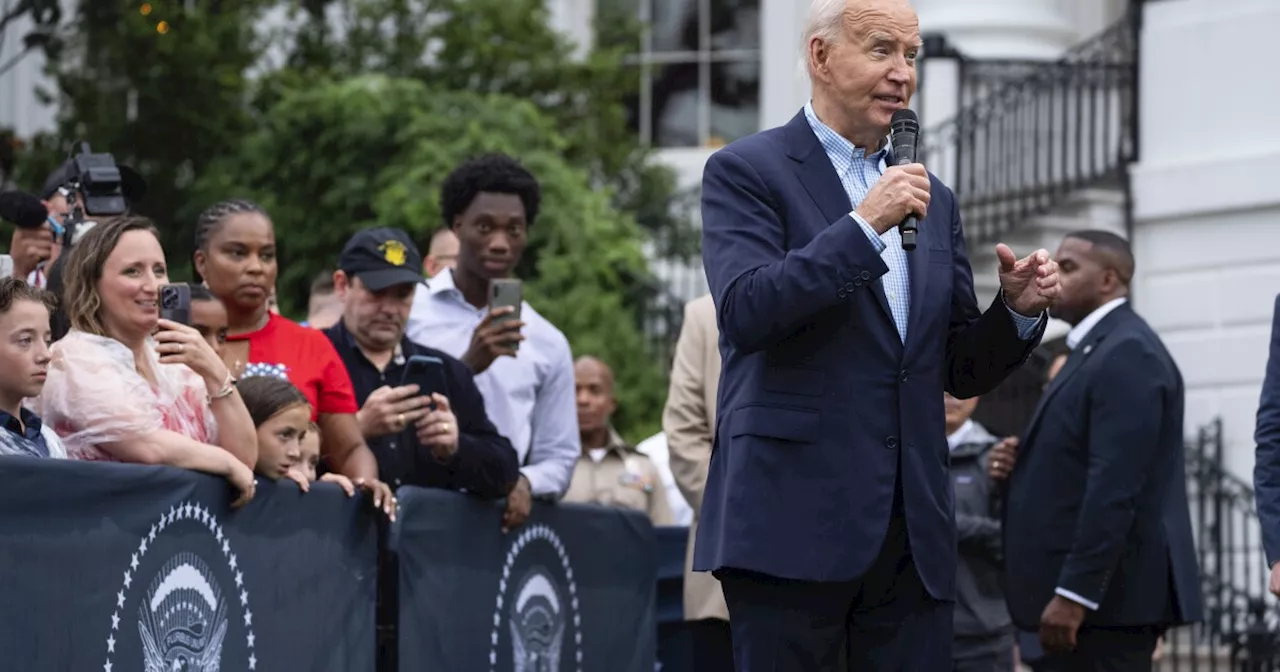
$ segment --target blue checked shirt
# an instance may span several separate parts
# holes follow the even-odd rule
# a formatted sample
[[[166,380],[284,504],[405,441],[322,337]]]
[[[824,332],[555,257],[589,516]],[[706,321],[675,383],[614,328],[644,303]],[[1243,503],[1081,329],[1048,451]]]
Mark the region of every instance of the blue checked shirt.
[[[860,204],[883,174],[887,166],[890,144],[886,141],[883,148],[869,155],[823,123],[816,115],[810,101],[804,108],[805,116],[836,171],[854,209]],[[880,278],[900,337],[905,344],[910,305],[909,269],[906,253],[902,248],[900,231],[895,227],[879,235],[857,212],[850,212],[851,216],[859,225],[887,264],[888,272]],[[1035,335],[1042,316],[1029,317],[1018,314],[1006,305],[1022,339],[1028,340]]]

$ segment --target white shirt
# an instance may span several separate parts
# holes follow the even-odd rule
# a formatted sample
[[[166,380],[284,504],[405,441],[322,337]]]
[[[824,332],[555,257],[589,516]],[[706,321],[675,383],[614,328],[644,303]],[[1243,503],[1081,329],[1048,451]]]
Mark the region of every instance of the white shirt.
[[[970,443],[977,443],[989,440],[993,438],[987,430],[971,419],[968,419],[954,432],[947,436],[950,451],[954,451],[958,447]]]
[[[1121,297],[1110,301],[1097,308],[1070,330],[1066,337],[1066,344],[1072,351],[1081,343],[1092,329],[1108,314],[1128,301],[1126,297]]]
[[[572,355],[568,341],[560,331],[525,302],[522,306],[520,318],[525,324],[517,357],[498,357],[488,369],[473,378],[484,398],[487,414],[500,433],[511,441],[522,464],[521,472],[528,479],[533,496],[559,498],[567,490],[581,449],[577,420],[576,397]],[[431,279],[429,286],[419,286],[415,294],[406,332],[411,340],[461,358],[469,346],[474,332],[489,310],[470,305],[455,284],[452,269],[446,269]]]
[[[673,525],[688,526],[692,524],[693,518],[693,513],[692,509],[677,486],[669,465],[669,448],[665,434],[661,432],[644,440],[635,447],[637,451],[647,456],[656,468],[664,485],[666,497],[672,514]]]

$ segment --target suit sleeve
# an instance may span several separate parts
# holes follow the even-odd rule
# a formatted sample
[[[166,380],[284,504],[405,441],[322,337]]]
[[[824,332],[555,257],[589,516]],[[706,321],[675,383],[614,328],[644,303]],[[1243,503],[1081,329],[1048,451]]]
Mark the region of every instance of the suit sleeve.
[[[1023,364],[1040,342],[1048,320],[1041,318],[1031,332],[1018,323],[999,292],[986,312],[980,314],[975,294],[972,271],[969,261],[956,197],[950,190],[935,179],[932,186],[935,194],[945,194],[950,202],[952,237],[953,273],[950,324],[946,356],[946,390],[957,398],[965,399],[984,394],[995,388],[1011,373]]]
[[[772,192],[755,168],[729,148],[712,155],[704,171],[702,202],[704,268],[715,300],[721,333],[739,352],[748,353],[766,349],[791,336],[795,330],[820,312],[846,302],[859,291],[871,291],[872,282],[889,271],[886,264],[854,218],[848,214],[826,227],[803,248],[787,250],[786,227]]]
[[[1093,609],[1101,602],[1123,551],[1135,517],[1135,503],[1157,459],[1181,459],[1181,455],[1161,455],[1162,426],[1168,382],[1164,364],[1147,344],[1136,338],[1122,341],[1112,348],[1098,368],[1099,374],[1091,384],[1088,411],[1088,475],[1070,552],[1059,575],[1058,591]]]
[[[700,512],[708,473],[713,437],[709,411],[705,406],[705,389],[708,381],[704,380],[704,368],[700,360],[708,351],[706,341],[710,335],[703,329],[691,305],[686,305],[683,325],[676,344],[668,395],[662,418],[663,429],[668,442],[670,468],[677,485],[697,516]]]
[[[1270,348],[1257,416],[1255,436],[1256,446],[1256,460],[1254,472],[1255,498],[1261,524],[1263,541],[1269,566],[1280,560],[1280,296],[1277,296],[1274,312]]]
[[[505,497],[519,478],[519,465],[516,451],[507,438],[501,436],[488,418],[482,395],[476,386],[469,369],[460,362],[454,362],[450,373],[450,404],[458,425],[458,450],[445,466],[451,487],[463,489],[479,497],[493,499]],[[435,460],[429,449],[420,447],[424,454],[420,459]]]

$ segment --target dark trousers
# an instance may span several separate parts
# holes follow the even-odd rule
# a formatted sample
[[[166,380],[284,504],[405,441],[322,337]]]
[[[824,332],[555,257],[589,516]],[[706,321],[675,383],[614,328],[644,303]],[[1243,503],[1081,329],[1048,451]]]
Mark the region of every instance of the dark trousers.
[[[1065,655],[1047,655],[1031,664],[1034,672],[1151,672],[1153,668],[1152,658],[1160,630],[1153,627],[1114,628],[1096,628],[1084,627],[1077,633],[1077,650]]]
[[[934,672],[951,668],[953,603],[934,600],[924,588],[910,551],[899,486],[896,490],[889,528],[877,559],[861,578],[847,582],[816,582],[792,580],[735,569],[723,569],[715,573],[721,581],[729,610],[736,672]]]
[[[953,672],[1014,672],[1013,653],[1015,641],[1012,633],[1006,633],[995,636],[981,638],[971,637],[957,637],[953,643],[954,662],[952,668]]]
[[[734,672],[734,664],[730,625],[728,621],[710,618],[686,623],[691,641],[693,670],[697,672]]]

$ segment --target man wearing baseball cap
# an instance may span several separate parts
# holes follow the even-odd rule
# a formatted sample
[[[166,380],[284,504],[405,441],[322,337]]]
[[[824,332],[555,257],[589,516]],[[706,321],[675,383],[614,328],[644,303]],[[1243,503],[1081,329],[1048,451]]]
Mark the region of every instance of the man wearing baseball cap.
[[[362,433],[378,459],[381,479],[394,487],[405,485],[462,489],[484,498],[504,498],[519,477],[515,450],[488,419],[482,397],[466,364],[444,353],[409,340],[404,332],[416,288],[422,284],[422,256],[408,235],[399,228],[375,228],[357,232],[344,247],[334,277],[335,292],[343,305],[342,320],[325,331],[349,370],[361,408],[357,417]],[[442,364],[408,366],[414,356],[437,358]]]
[[[342,251],[334,277],[334,290],[343,306],[343,318],[325,331],[349,371],[360,408],[356,418],[366,441],[379,463],[379,478],[396,489],[403,485],[461,490],[485,499],[505,498],[520,477],[516,450],[488,419],[483,398],[467,365],[440,351],[412,342],[404,332],[416,289],[423,283],[423,259],[407,233],[395,228],[374,228],[355,233]],[[397,657],[392,627],[398,612],[395,556],[380,552],[378,599],[378,666],[393,669]],[[437,358],[424,366],[419,357]]]

